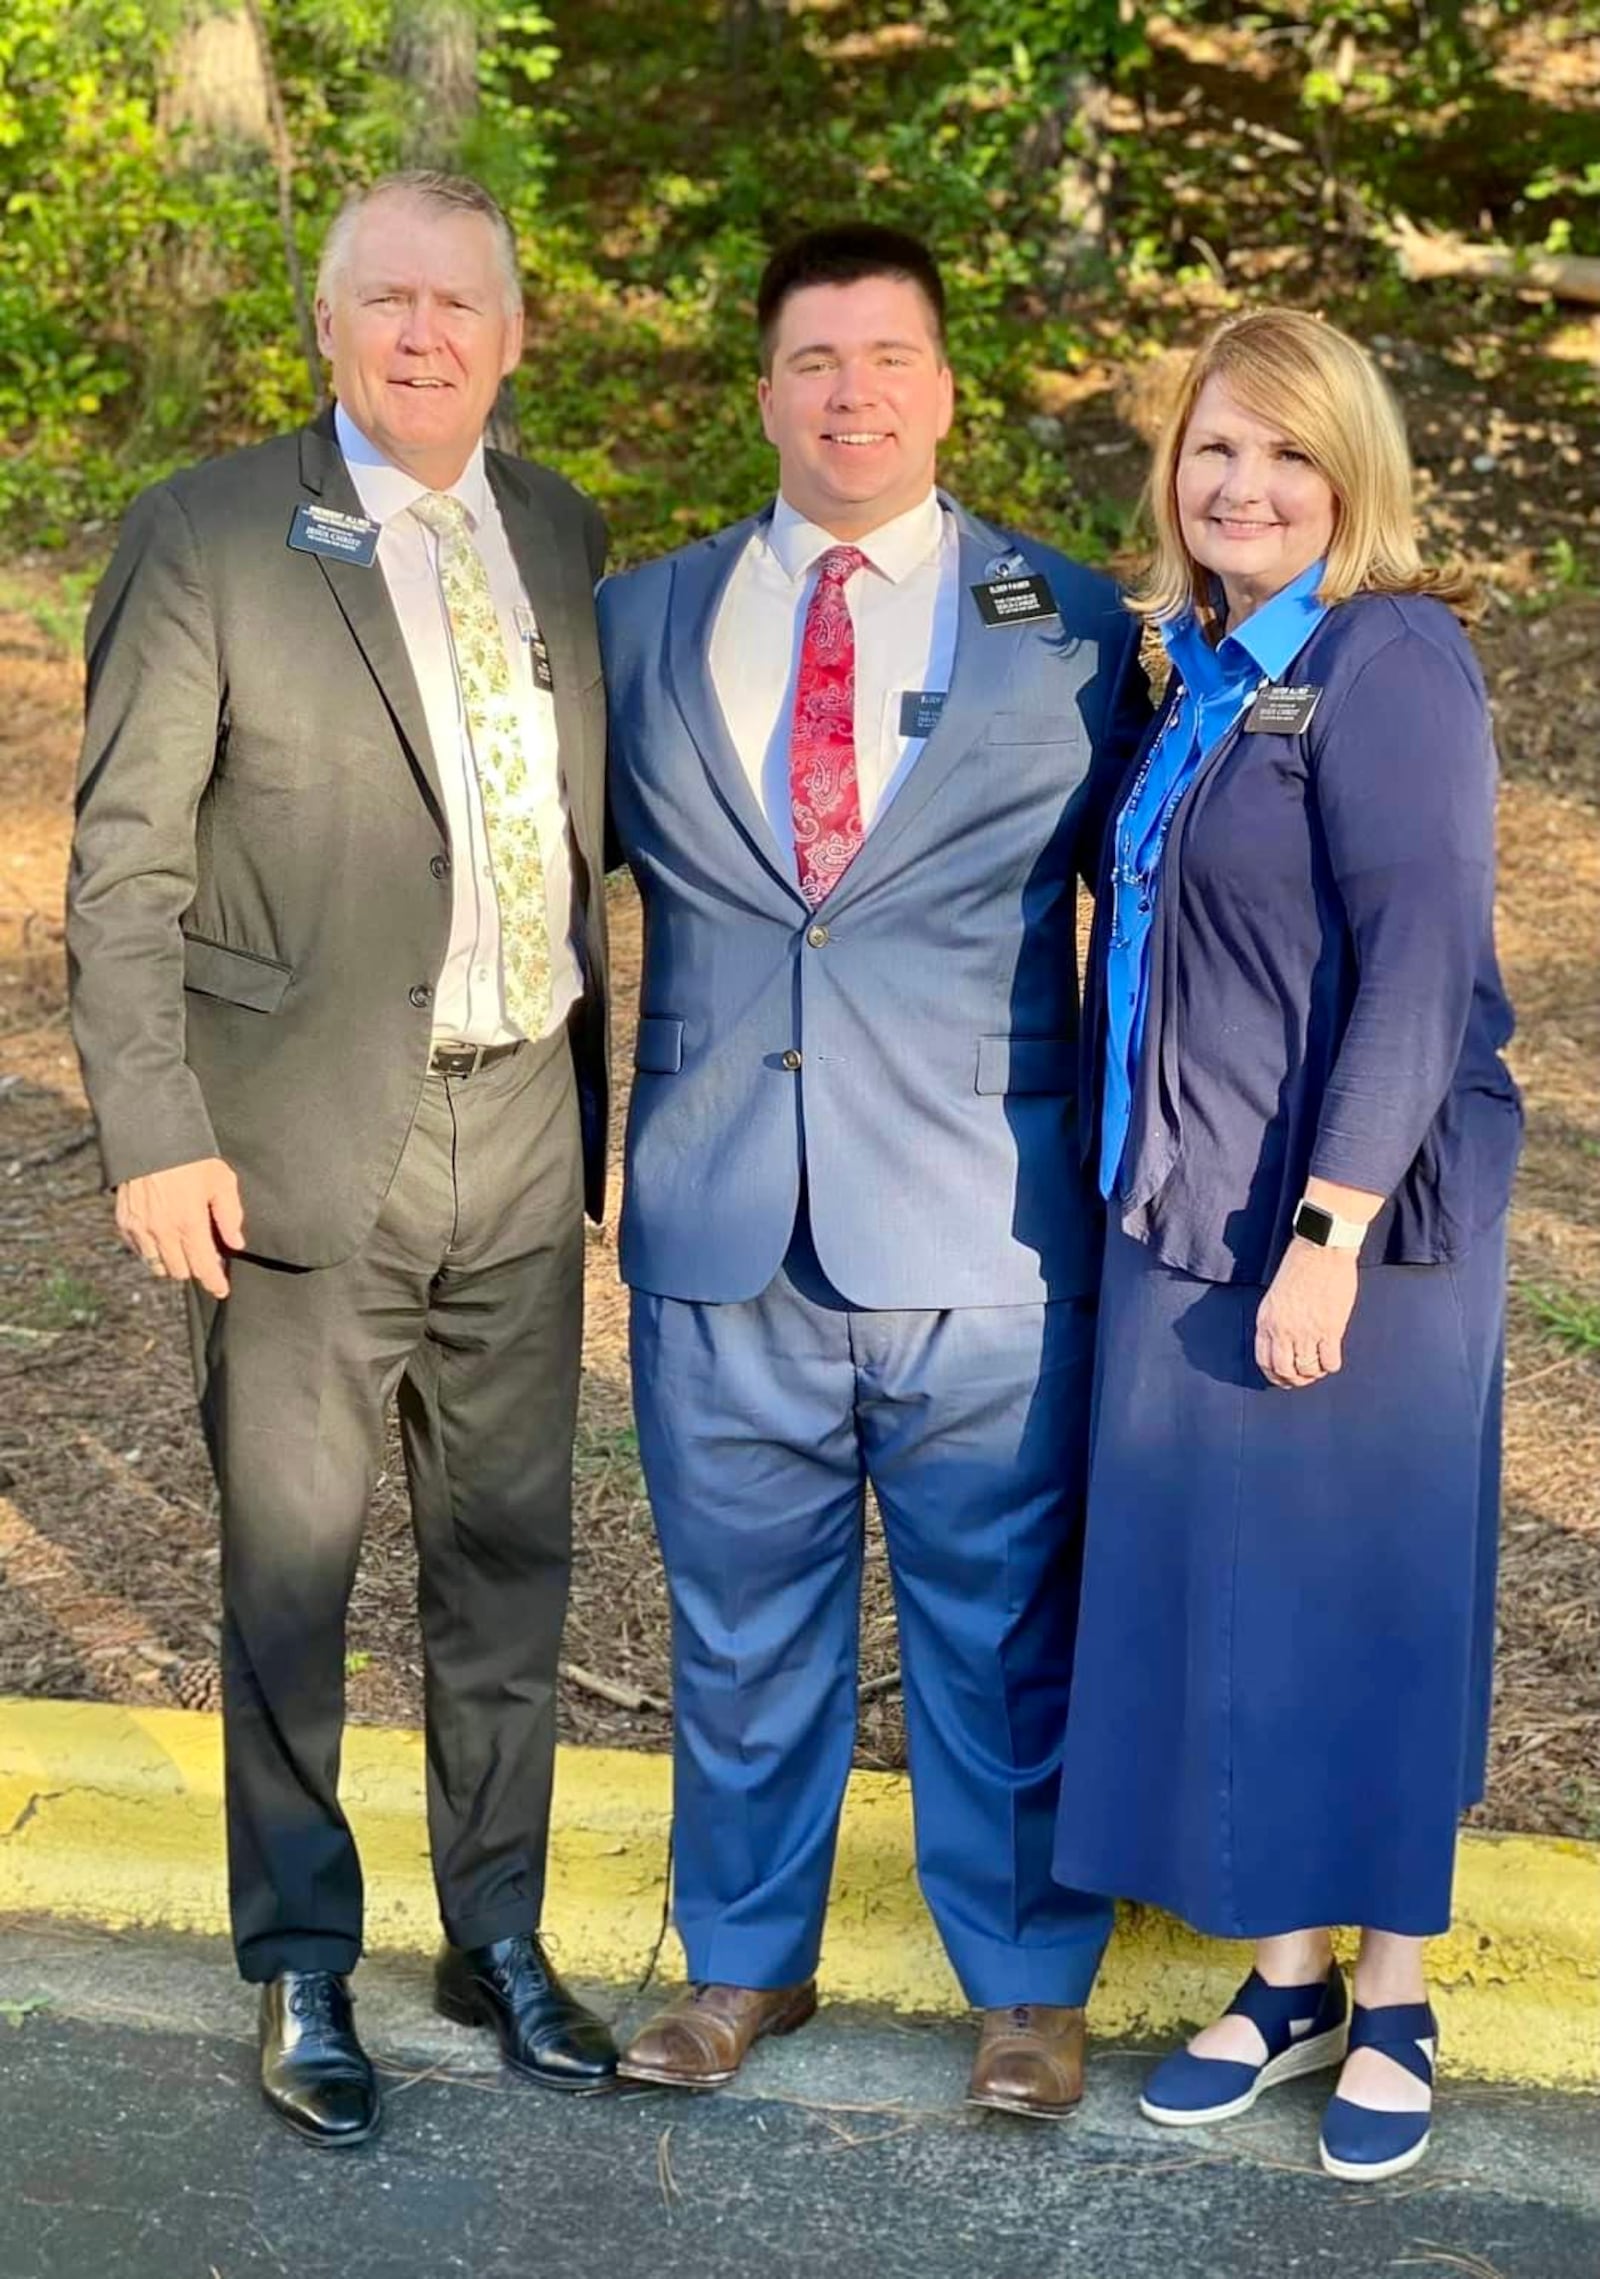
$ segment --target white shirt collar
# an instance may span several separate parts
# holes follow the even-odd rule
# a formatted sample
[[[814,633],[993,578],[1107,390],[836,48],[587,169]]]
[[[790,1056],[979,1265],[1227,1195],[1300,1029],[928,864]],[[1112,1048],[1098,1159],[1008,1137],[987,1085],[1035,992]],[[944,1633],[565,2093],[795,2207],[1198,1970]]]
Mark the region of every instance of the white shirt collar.
[[[364,512],[373,520],[385,525],[409,510],[414,502],[428,493],[430,487],[387,459],[359,428],[341,404],[336,404],[334,414],[336,438]],[[475,530],[482,524],[491,499],[481,438],[460,477],[447,490],[461,501]]]
[[[943,531],[943,510],[936,491],[931,488],[923,500],[854,543],[878,572],[897,584],[940,549]],[[823,554],[842,541],[803,516],[779,492],[766,536],[768,547],[784,571],[792,580],[800,580]]]

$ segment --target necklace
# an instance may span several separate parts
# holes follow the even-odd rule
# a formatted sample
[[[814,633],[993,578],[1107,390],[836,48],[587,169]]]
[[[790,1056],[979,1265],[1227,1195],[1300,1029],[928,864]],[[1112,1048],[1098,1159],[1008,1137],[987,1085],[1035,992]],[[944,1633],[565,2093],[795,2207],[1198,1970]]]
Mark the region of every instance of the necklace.
[[[1135,846],[1133,820],[1154,765],[1184,707],[1185,686],[1177,681],[1172,706],[1139,767],[1117,822],[1112,873],[1112,944],[1123,950],[1133,947],[1133,935],[1126,925],[1130,899],[1142,918],[1151,910],[1167,836],[1178,808],[1194,777],[1180,768],[1163,801],[1153,829],[1144,831],[1142,850]],[[1245,714],[1258,691],[1259,684],[1245,692],[1227,723],[1201,752],[1201,760],[1221,746]],[[1192,733],[1197,739],[1202,731],[1202,703],[1196,697]]]

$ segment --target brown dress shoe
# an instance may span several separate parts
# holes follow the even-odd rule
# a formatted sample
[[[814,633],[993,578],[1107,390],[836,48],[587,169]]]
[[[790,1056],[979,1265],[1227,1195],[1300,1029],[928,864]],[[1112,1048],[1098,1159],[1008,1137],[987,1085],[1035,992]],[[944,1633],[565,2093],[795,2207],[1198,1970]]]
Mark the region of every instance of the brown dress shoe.
[[[1084,2009],[1021,2004],[983,2012],[980,2039],[967,2090],[967,2103],[1032,2118],[1057,2121],[1069,2115],[1082,2097],[1084,2060]]]
[[[818,2005],[814,1979],[800,1985],[776,1989],[751,1989],[716,1983],[697,1984],[645,2024],[623,2053],[617,2070],[621,2079],[692,2090],[713,2090],[733,2080],[754,2041],[765,2036],[787,2034],[806,2024]]]

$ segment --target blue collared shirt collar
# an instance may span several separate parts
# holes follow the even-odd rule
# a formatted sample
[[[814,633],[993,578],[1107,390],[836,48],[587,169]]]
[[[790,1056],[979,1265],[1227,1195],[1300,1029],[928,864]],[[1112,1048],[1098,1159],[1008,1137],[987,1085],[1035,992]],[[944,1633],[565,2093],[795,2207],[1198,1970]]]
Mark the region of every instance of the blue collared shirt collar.
[[[1319,559],[1211,647],[1193,611],[1189,609],[1161,629],[1165,647],[1185,685],[1202,695],[1219,686],[1249,678],[1253,671],[1274,682],[1282,676],[1324,615],[1327,607],[1315,598],[1327,564]]]

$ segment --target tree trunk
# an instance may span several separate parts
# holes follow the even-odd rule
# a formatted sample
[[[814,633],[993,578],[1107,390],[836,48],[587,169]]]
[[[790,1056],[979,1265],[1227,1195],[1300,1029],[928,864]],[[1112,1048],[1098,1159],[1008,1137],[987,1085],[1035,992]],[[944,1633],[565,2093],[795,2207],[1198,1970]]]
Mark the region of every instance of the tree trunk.
[[[461,167],[463,147],[477,112],[480,13],[475,0],[395,0],[390,47],[391,68],[407,92],[407,126],[401,150],[402,164],[455,172]],[[495,448],[515,454],[519,446],[519,421],[514,388],[509,378],[501,383],[488,425],[487,440]]]
[[[769,54],[776,54],[782,45],[784,31],[790,11],[790,0],[724,0],[723,19],[730,59],[736,71],[744,65],[753,37],[762,36]]]
[[[280,234],[312,400],[320,412],[328,397],[312,308],[295,231],[293,209],[294,156],[268,31],[258,0],[243,0],[256,47],[267,100],[271,145],[276,179]]]
[[[283,251],[312,401],[320,409],[325,391],[313,317],[293,225],[292,191],[293,155],[266,26],[257,0],[193,0],[166,59],[157,116],[165,129],[176,137],[184,165],[254,172],[267,154],[274,168]],[[147,407],[159,425],[168,424],[205,391],[211,360],[210,329],[195,316],[227,289],[226,252],[204,237],[193,237],[179,250],[174,267],[176,326],[152,341],[147,376]]]
[[[1068,273],[1092,259],[1104,257],[1109,250],[1110,204],[1115,172],[1106,132],[1109,90],[1086,70],[1070,74],[1062,94],[1062,150],[1057,165],[1056,203],[1057,227],[1052,248],[1059,268]]]
[[[208,154],[234,149],[253,156],[268,147],[271,139],[268,92],[253,24],[242,7],[190,7],[166,57],[158,111],[159,122],[169,133],[187,132],[194,147]]]
[[[174,172],[256,174],[271,140],[268,95],[252,25],[235,0],[190,0],[162,59],[157,104],[157,122],[171,141]],[[217,334],[208,317],[233,283],[227,250],[212,230],[201,228],[168,240],[158,256],[167,284],[141,347],[139,417],[145,435],[164,446],[190,441],[216,379]]]
[[[464,140],[476,114],[479,14],[475,0],[395,0],[390,43],[390,66],[409,96],[407,125],[402,152],[404,165],[452,171],[459,166]]]
[[[1056,295],[1069,287],[1085,266],[1109,257],[1111,230],[1111,204],[1115,183],[1113,147],[1106,133],[1110,91],[1104,82],[1080,62],[1063,65],[1055,98],[1030,133],[1019,158],[1024,173],[1053,179],[1055,214],[1044,265],[1043,284]]]

